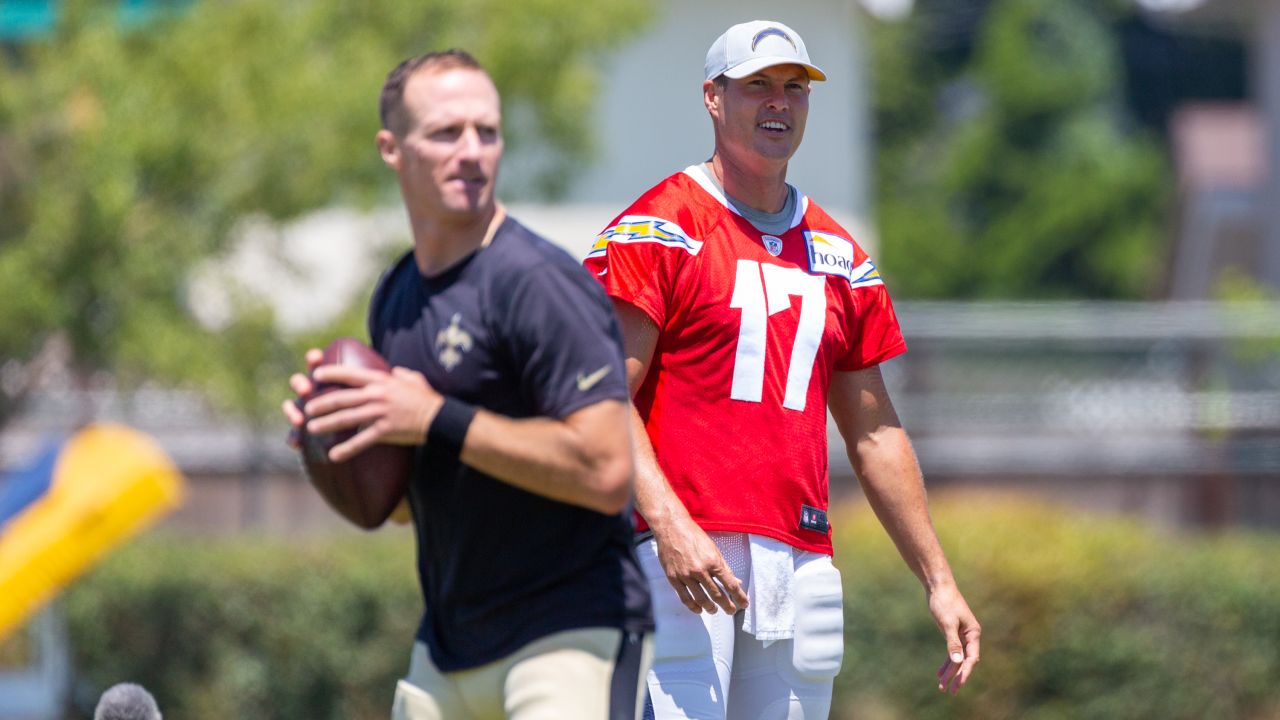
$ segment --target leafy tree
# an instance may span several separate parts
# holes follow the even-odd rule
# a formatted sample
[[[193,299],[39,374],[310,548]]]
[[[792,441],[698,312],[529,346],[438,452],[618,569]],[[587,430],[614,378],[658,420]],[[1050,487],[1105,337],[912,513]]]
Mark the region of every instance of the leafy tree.
[[[1001,0],[961,2],[924,1],[906,22],[878,26],[872,36],[874,109],[878,130],[876,172],[882,261],[903,295],[933,298],[1137,298],[1150,291],[1160,268],[1160,225],[1168,193],[1167,164],[1156,141],[1136,130],[1124,113],[1116,24],[1131,6],[1112,0]]]
[[[56,31],[0,54],[0,279],[5,306],[0,315],[0,426],[15,412],[40,350],[56,337],[68,348],[73,371],[82,378],[106,368],[126,382],[160,381],[195,384],[240,413],[273,413],[287,372],[298,363],[296,342],[283,334],[268,310],[248,302],[227,330],[217,334],[192,322],[187,282],[193,266],[226,250],[238,223],[256,215],[280,222],[331,203],[365,206],[393,196],[394,182],[373,149],[379,89],[387,71],[404,57],[452,46],[467,47],[487,65],[517,121],[508,125],[508,148],[540,147],[531,186],[503,189],[506,195],[552,196],[563,189],[561,178],[591,152],[589,112],[595,89],[597,58],[645,20],[648,10],[642,0],[581,4],[555,0],[398,0],[275,2],[236,0],[177,2],[144,22],[120,22],[116,3],[64,2]]]

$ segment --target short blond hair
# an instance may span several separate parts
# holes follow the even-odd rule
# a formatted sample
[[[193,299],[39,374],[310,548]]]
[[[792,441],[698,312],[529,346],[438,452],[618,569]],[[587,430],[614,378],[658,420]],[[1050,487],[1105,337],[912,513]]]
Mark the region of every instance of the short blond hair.
[[[458,68],[471,69],[488,74],[478,61],[467,51],[456,48],[441,51],[433,51],[403,61],[388,74],[381,91],[379,111],[382,128],[390,131],[397,136],[402,136],[407,130],[403,102],[404,89],[409,78],[419,71],[431,71],[436,72]]]

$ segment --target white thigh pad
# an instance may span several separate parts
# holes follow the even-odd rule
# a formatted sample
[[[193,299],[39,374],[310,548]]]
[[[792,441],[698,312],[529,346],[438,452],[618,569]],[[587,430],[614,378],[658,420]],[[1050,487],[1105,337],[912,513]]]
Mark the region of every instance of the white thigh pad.
[[[795,623],[792,665],[800,675],[812,678],[834,678],[841,667],[844,651],[842,593],[841,577],[828,556],[820,556],[796,568],[794,589]]]

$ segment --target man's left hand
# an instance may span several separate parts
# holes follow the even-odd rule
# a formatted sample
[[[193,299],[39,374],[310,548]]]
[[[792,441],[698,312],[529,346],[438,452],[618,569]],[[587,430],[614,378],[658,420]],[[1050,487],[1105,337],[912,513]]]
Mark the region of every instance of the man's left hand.
[[[980,658],[980,642],[981,628],[976,618],[957,588],[953,585],[933,590],[928,597],[929,609],[946,640],[948,657],[937,673],[939,690],[954,695],[966,684]]]

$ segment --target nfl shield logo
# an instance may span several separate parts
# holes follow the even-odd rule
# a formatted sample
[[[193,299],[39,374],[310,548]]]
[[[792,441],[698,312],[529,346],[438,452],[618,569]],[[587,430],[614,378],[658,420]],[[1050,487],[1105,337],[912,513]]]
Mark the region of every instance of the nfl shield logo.
[[[766,249],[772,256],[776,257],[781,253],[783,245],[782,241],[780,238],[770,235],[762,235],[762,241],[764,242]]]

